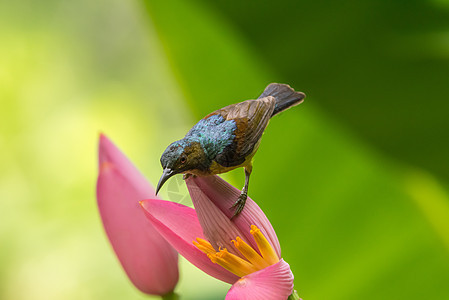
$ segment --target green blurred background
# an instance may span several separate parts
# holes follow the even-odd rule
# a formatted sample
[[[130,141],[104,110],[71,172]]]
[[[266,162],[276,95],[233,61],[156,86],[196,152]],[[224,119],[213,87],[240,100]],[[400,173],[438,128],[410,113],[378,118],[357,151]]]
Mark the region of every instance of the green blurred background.
[[[285,260],[289,262],[295,275],[295,285],[303,299],[449,299],[449,0],[419,1],[300,1],[292,0],[266,1],[206,0],[174,1],[79,0],[0,1],[0,299],[147,299],[128,282],[103,233],[96,206],[95,194],[97,142],[99,132],[105,132],[155,184],[160,175],[159,155],[170,142],[183,136],[190,126],[207,113],[228,104],[257,97],[269,82],[287,83],[309,95],[304,104],[273,119],[265,134],[254,164],[250,193],[270,218],[279,236]],[[207,276],[182,260],[180,281],[177,290],[186,299],[223,299],[229,286]],[[185,188],[179,178],[170,182],[161,194],[168,199],[185,202]],[[226,176],[235,186],[243,185],[243,170],[236,170]]]

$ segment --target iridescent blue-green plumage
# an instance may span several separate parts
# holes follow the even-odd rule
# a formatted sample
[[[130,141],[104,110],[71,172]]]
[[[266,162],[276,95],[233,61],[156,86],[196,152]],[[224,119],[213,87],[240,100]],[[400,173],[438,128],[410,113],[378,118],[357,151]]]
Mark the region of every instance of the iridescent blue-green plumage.
[[[245,167],[245,184],[241,195],[236,203],[237,206],[234,217],[243,209],[247,195],[249,176],[252,169],[252,158],[257,150],[263,133],[271,117],[291,107],[302,103],[305,96],[303,93],[294,91],[289,85],[273,83],[269,85],[258,99],[245,101],[227,106],[208,115],[193,126],[183,139],[176,141],[169,145],[162,155],[161,162],[164,172],[158,184],[157,191],[169,177],[179,173],[191,174],[201,176],[223,173],[238,167]]]
[[[213,115],[208,118],[200,120],[196,125],[195,124],[186,135],[184,139],[188,141],[198,141],[203,148],[208,158],[212,160],[228,146],[233,143],[236,136],[235,132],[237,128],[235,120],[226,120],[220,115]]]
[[[234,142],[236,136],[235,132],[237,128],[235,120],[227,120],[222,116],[218,114],[201,120],[193,126],[183,139],[174,142],[167,147],[161,158],[161,163],[164,167],[173,168],[178,159],[186,150],[195,145],[200,148],[195,151],[200,151],[204,152],[204,156],[200,156],[203,158],[201,162],[194,162],[200,164],[198,172],[207,173],[209,167],[217,156],[222,153],[229,146]]]

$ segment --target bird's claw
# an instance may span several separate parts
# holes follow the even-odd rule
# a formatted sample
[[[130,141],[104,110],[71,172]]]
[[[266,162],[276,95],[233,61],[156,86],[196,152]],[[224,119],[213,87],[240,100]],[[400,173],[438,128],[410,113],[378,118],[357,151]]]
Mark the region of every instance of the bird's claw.
[[[244,208],[247,198],[247,194],[241,193],[236,202],[233,204],[231,208],[235,208],[235,210],[233,216],[232,215],[231,220],[238,216],[242,211]]]

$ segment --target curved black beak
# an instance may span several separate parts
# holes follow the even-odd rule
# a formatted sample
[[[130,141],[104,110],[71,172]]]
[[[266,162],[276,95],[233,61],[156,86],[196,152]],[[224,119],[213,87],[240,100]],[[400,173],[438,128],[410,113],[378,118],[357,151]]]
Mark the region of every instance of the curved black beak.
[[[157,195],[160,189],[167,180],[174,175],[175,175],[175,172],[172,170],[168,168],[165,168],[163,171],[163,173],[158,183],[156,190],[156,195]]]

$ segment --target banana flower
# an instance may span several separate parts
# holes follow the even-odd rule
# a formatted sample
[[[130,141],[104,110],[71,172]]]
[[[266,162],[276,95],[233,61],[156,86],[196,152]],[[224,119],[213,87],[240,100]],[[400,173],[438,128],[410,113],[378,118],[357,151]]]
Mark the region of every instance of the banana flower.
[[[279,300],[286,299],[293,293],[293,275],[288,264],[281,257],[281,251],[278,239],[271,224],[263,212],[255,202],[248,197],[245,207],[239,216],[231,220],[233,214],[232,205],[241,192],[218,176],[198,177],[191,176],[185,180],[195,209],[176,203],[154,199],[144,200],[140,202],[148,218],[166,240],[182,255],[193,264],[211,276],[233,285],[226,295],[226,300],[258,300]]]

